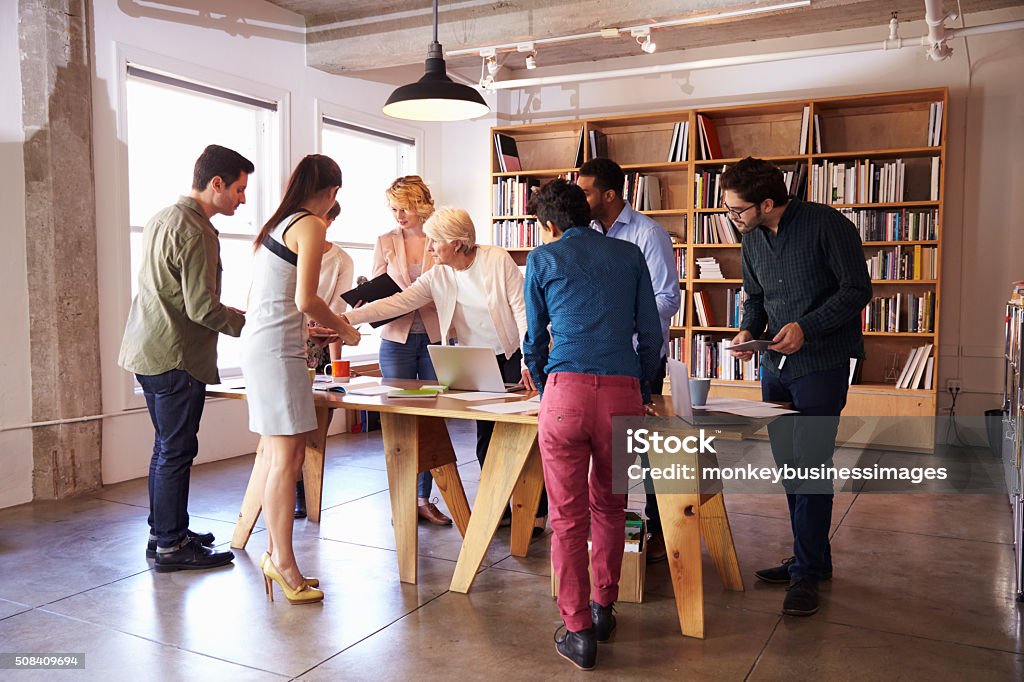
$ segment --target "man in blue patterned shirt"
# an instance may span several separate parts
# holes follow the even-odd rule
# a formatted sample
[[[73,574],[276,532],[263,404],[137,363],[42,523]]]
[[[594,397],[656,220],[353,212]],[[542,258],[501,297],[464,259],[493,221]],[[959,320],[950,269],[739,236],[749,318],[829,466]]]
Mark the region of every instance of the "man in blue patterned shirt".
[[[840,414],[847,400],[849,359],[864,357],[860,314],[873,295],[859,236],[853,224],[833,208],[789,197],[782,172],[769,162],[747,157],[722,174],[723,204],[742,237],[742,271],[746,298],[741,332],[732,339],[735,344],[763,337],[773,340],[763,359],[762,396],[765,401],[789,402],[800,415],[775,420],[768,426],[773,454],[778,466],[813,467],[831,463]],[[776,566],[754,573],[762,582],[790,584],[782,607],[786,615],[809,616],[818,610],[818,581],[832,578],[832,561],[829,534],[833,500],[831,484],[815,486],[811,481],[786,485],[795,555]],[[735,353],[742,359],[749,359],[752,353]]]
[[[666,230],[651,218],[633,209],[623,198],[625,175],[618,163],[606,158],[595,158],[580,167],[578,184],[585,194],[591,209],[592,227],[613,238],[636,244],[643,253],[651,278],[659,315],[663,342],[658,376],[652,381],[651,393],[662,395],[670,340],[669,330],[672,318],[680,308],[681,295],[672,242]],[[667,558],[656,497],[648,490],[646,510],[650,535],[647,545],[647,561],[654,564]]]
[[[642,415],[661,359],[662,337],[655,297],[644,256],[638,247],[621,240],[609,239],[588,227],[591,212],[581,188],[557,179],[539,190],[532,210],[541,225],[544,245],[533,250],[527,260],[525,292],[528,331],[522,345],[526,364],[542,398],[538,421],[538,438],[549,500],[553,567],[558,580],[558,606],[567,630],[556,638],[556,651],[582,670],[594,667],[597,642],[606,642],[615,626],[612,605],[617,598],[622,556],[626,496],[612,492],[612,416]],[[592,553],[588,560],[588,531],[592,538]],[[592,567],[593,591],[587,568]]]

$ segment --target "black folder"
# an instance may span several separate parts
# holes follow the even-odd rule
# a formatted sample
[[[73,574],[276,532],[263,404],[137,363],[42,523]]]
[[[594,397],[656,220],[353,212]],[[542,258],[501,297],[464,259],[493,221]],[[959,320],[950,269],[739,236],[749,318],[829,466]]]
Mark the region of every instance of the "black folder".
[[[354,306],[360,301],[367,303],[382,299],[401,292],[402,290],[386,272],[340,295],[349,305]],[[399,318],[395,317],[370,323],[374,329]]]

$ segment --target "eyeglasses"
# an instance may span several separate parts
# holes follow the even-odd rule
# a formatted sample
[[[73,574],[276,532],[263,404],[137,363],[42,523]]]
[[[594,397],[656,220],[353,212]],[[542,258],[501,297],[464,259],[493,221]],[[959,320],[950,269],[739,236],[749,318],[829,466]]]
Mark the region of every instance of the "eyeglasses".
[[[737,209],[730,207],[723,201],[723,207],[726,208],[728,216],[733,219],[738,218],[744,213],[752,208],[756,207],[759,204],[751,204],[741,209]]]

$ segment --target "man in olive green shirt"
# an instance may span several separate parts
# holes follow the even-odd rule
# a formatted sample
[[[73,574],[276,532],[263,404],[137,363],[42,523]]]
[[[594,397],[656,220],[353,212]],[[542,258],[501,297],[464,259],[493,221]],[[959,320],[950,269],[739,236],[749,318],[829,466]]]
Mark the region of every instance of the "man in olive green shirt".
[[[145,227],[137,293],[129,313],[119,359],[120,366],[134,373],[141,385],[156,433],[149,473],[150,533],[147,556],[155,559],[156,572],[212,568],[232,562],[234,554],[210,550],[215,538],[209,533],[195,533],[188,529],[188,500],[190,467],[198,452],[198,434],[207,384],[220,382],[217,367],[217,342],[219,333],[239,336],[245,320],[242,312],[221,303],[221,266],[218,233],[209,220],[216,214],[232,215],[245,198],[248,175],[254,171],[253,164],[234,150],[210,144],[195,163],[192,191],[155,215]]]

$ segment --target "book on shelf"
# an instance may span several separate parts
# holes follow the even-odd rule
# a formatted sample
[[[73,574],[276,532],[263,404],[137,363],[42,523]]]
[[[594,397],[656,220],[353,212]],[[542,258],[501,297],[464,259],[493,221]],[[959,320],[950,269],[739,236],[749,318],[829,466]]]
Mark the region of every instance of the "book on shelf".
[[[699,378],[714,378],[732,381],[758,381],[760,377],[760,366],[761,354],[756,352],[750,360],[742,361],[727,349],[731,344],[731,337],[718,338],[705,334],[694,334],[690,367],[693,376]]]
[[[904,201],[906,163],[902,158],[878,163],[868,160],[858,160],[851,162],[834,162],[827,160],[815,164],[812,170],[811,193],[812,201],[829,204],[876,203],[892,203]]]
[[[717,259],[709,256],[695,259],[695,263],[698,268],[698,279],[725,279]]]
[[[589,131],[591,152],[591,158],[608,158],[608,151],[607,138],[605,134],[598,130],[592,129]]]
[[[686,249],[682,248],[677,249],[674,249],[675,255],[676,267],[679,279],[686,279]]]
[[[807,168],[805,163],[798,163],[794,170],[789,170],[783,171],[784,181],[787,187],[787,195],[803,200],[806,196],[807,182]]]
[[[866,260],[868,271],[872,280],[931,280],[936,279],[938,266],[938,252],[937,247],[917,245],[909,246],[898,245],[890,249],[881,249]]]
[[[705,169],[696,174],[695,181],[695,208],[722,208],[721,201],[720,177],[727,167],[723,165],[722,169]]]
[[[504,178],[497,178],[492,185],[492,215],[499,216],[525,215],[534,193],[539,190],[540,182],[538,178],[508,177]]]
[[[710,305],[710,298],[708,292],[704,291],[693,291],[694,309],[698,317],[699,326],[706,327],[714,327],[714,319]]]
[[[933,241],[938,239],[938,209],[856,209],[844,208],[839,210],[857,228],[862,241]]]
[[[701,141],[702,157],[705,160],[722,159],[723,155],[715,124],[712,118],[698,114],[698,127]]]
[[[581,125],[578,137],[575,157],[573,167],[578,168],[583,165],[585,158],[586,144],[584,127]]]
[[[737,289],[726,289],[726,326],[737,328],[741,327],[744,316],[744,302],[746,299],[745,291],[741,288]]]
[[[676,122],[673,127],[673,136],[669,148],[667,162],[684,162],[687,160],[688,148],[689,121]]]
[[[855,383],[855,379],[857,372],[860,366],[861,362],[858,358],[850,358],[849,379],[847,384],[852,385]]]
[[[919,296],[909,293],[901,293],[888,297],[874,297],[862,312],[863,331],[870,332],[905,333],[930,333],[934,331],[934,292],[928,291]]]
[[[533,219],[494,221],[492,225],[493,237],[493,244],[505,248],[531,248],[541,245],[539,221]]]
[[[701,215],[697,227],[694,241],[698,244],[740,244],[740,237],[731,220],[723,213]]]
[[[803,107],[801,123],[800,136],[798,154],[807,154],[808,133],[808,129],[810,113],[810,106]]]
[[[660,179],[654,175],[643,175],[637,172],[626,172],[622,195],[625,202],[629,204],[634,210],[642,211],[659,210],[662,208]]]
[[[814,114],[813,119],[814,147],[814,153],[822,153],[822,139],[821,132],[820,117],[818,114]]]
[[[929,113],[928,146],[938,146],[941,144],[942,122],[942,118],[943,102],[935,102],[929,105]]]
[[[930,194],[929,196],[931,201],[938,201],[939,197],[940,183],[940,158],[937,156],[931,158],[930,189]]]
[[[494,136],[496,154],[501,172],[517,172],[522,170],[521,164],[515,139],[511,136],[500,133],[495,133]]]
[[[925,371],[929,366],[928,361],[934,347],[932,343],[929,343],[911,350],[896,385],[898,389],[918,390],[925,387],[924,377]],[[931,367],[935,367],[932,362]]]

